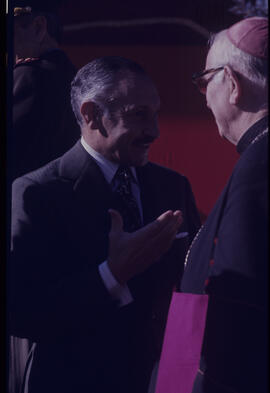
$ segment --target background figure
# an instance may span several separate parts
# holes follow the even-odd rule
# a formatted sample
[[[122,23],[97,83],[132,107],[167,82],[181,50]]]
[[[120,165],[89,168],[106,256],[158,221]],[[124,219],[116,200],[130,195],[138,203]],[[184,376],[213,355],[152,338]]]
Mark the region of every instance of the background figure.
[[[57,17],[57,8],[59,1],[30,1],[14,0],[14,52],[15,58],[13,88],[13,106],[12,147],[8,157],[12,179],[35,169],[43,165],[61,155],[73,145],[79,137],[79,129],[73,115],[70,103],[70,84],[76,72],[75,68],[65,54],[58,46],[60,38],[60,27]],[[9,382],[10,392],[17,392],[21,383],[25,365],[31,343],[27,340],[11,337],[10,352],[10,378]]]
[[[260,17],[253,17],[246,19],[219,33],[213,37],[207,57],[204,71],[194,76],[194,80],[202,93],[206,94],[207,105],[213,113],[221,136],[236,145],[240,157],[226,186],[205,224],[198,234],[188,254],[186,266],[181,285],[181,291],[200,294],[209,293],[209,304],[200,365],[192,392],[197,393],[223,393],[227,392],[250,393],[264,393],[268,391],[267,381],[268,377],[268,317],[267,297],[268,289],[268,103],[268,19]]]
[[[79,138],[79,130],[74,118],[70,104],[70,84],[76,72],[74,67],[63,51],[59,49],[60,29],[57,17],[57,6],[60,1],[32,1],[14,0],[14,53],[15,57],[13,95],[13,135],[11,157],[12,178],[16,178],[45,164],[61,155],[73,145]]]
[[[42,168],[15,181],[13,191],[12,232],[12,254],[10,284],[10,309],[12,335],[32,339],[36,344],[26,375],[25,392],[81,392],[104,393],[115,390],[119,393],[147,392],[152,368],[160,353],[167,312],[172,292],[182,274],[185,254],[199,226],[198,214],[188,180],[178,173],[148,162],[149,147],[159,135],[157,118],[160,102],[156,87],[139,65],[122,57],[106,57],[92,61],[80,70],[72,83],[72,105],[82,133],[82,139],[63,156]],[[116,212],[112,212],[112,225],[108,211],[111,207],[120,211],[124,221]],[[182,221],[181,234],[175,235]],[[159,219],[151,223],[160,214]]]

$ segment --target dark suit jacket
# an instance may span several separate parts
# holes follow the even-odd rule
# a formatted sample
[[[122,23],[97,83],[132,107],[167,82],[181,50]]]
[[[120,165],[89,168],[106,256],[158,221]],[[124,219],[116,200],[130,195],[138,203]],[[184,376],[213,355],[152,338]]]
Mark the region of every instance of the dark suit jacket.
[[[189,232],[189,237],[176,240],[163,259],[154,265],[147,271],[127,282],[135,301],[121,308],[112,300],[99,275],[98,265],[106,259],[108,254],[108,234],[110,229],[109,208],[114,207],[110,188],[96,163],[78,142],[74,147],[63,156],[40,169],[16,180],[13,187],[12,242],[12,257],[10,273],[10,288],[11,334],[29,338],[37,343],[34,355],[29,385],[29,392],[54,392],[61,393],[74,392],[109,393],[146,392],[153,362],[158,358],[172,289],[179,281],[183,268],[184,257],[188,246],[199,226],[198,215],[189,183],[185,177],[170,170],[151,163],[137,169],[145,223],[149,223],[167,209],[182,209],[184,220],[181,231]]]
[[[192,393],[224,393],[228,392],[243,393],[264,393],[268,391],[267,383],[268,321],[267,322],[268,262],[268,137],[265,135],[255,143],[247,145],[235,167],[228,183],[200,232],[191,249],[181,284],[181,290],[185,292],[209,294],[209,305],[200,367]],[[255,137],[265,128],[265,119],[252,128],[245,138]]]
[[[13,130],[11,144],[11,150],[8,157],[10,161],[13,179],[42,166],[61,155],[74,145],[80,135],[80,131],[71,108],[70,99],[70,85],[73,78],[75,76],[76,70],[63,51],[58,50],[54,50],[45,53],[37,60],[22,62],[14,66],[13,99]]]

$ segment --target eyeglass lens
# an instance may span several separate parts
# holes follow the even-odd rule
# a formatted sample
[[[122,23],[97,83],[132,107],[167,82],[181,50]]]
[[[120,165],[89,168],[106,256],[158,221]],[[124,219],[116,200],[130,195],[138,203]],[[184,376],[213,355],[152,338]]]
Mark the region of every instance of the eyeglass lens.
[[[223,69],[224,67],[225,66],[220,66],[222,67],[208,69],[193,75],[193,81],[197,86],[199,90],[202,94],[206,94],[206,89],[208,84],[212,79],[214,77],[215,73]],[[211,73],[213,74],[209,77],[206,77],[207,73],[208,74]]]

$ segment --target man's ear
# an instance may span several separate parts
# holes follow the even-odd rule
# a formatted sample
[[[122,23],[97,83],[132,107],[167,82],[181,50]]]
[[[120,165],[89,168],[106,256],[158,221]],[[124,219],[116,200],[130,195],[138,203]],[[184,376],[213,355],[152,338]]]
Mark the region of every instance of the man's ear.
[[[36,40],[40,43],[42,42],[44,38],[47,33],[47,21],[44,15],[39,15],[35,17],[33,21],[33,27]]]
[[[81,114],[85,121],[88,126],[92,129],[98,129],[99,127],[99,122],[98,109],[97,105],[93,102],[92,101],[88,101],[83,103],[80,110]]]
[[[242,90],[241,85],[239,79],[237,75],[232,69],[230,66],[225,66],[224,69],[225,74],[229,81],[230,85],[229,84],[230,92],[230,96],[229,100],[230,104],[235,105],[237,105],[242,95]]]

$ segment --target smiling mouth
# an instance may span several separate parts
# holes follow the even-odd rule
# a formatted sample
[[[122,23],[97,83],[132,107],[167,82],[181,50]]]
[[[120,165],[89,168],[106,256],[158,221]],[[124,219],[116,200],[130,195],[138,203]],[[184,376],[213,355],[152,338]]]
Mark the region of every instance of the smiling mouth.
[[[133,144],[137,147],[147,149],[149,149],[151,145],[154,141],[154,139],[153,138],[149,139],[151,138],[143,138],[145,139],[141,139],[135,140]]]

